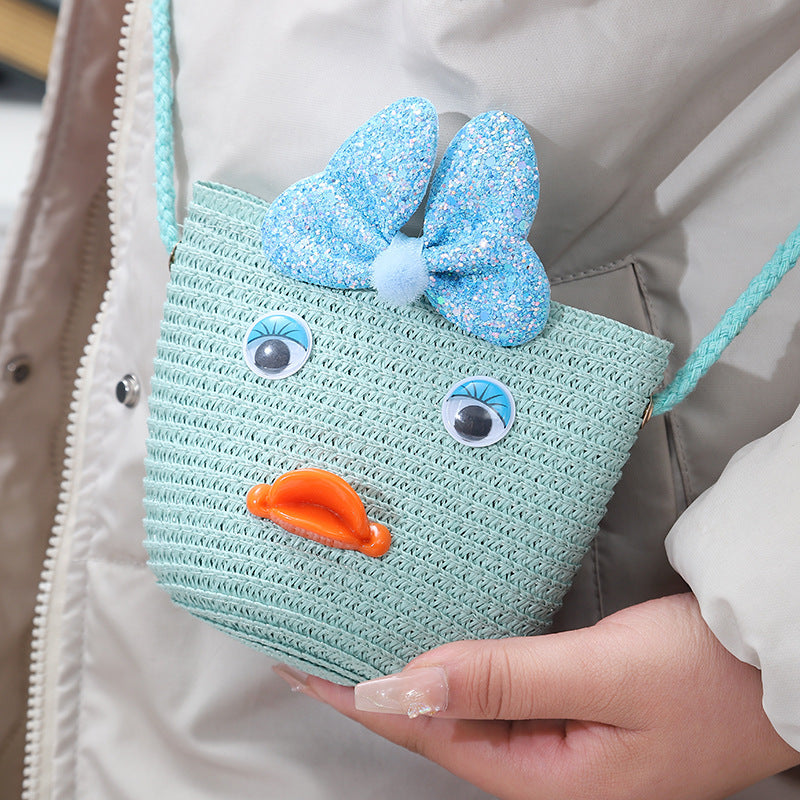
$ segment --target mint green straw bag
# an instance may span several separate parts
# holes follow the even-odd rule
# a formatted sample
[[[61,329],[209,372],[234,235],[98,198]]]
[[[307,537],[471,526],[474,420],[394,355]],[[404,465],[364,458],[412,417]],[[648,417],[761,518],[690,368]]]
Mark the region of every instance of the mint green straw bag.
[[[485,303],[473,306],[448,284],[396,308],[383,302],[395,289],[372,291],[360,284],[344,288],[316,256],[317,243],[335,248],[334,233],[319,221],[320,176],[295,186],[272,205],[232,188],[208,183],[196,184],[179,243],[174,214],[168,19],[164,1],[154,5],[160,221],[172,264],[151,393],[146,486],[146,546],[156,579],[178,605],[215,626],[291,665],[338,682],[353,683],[398,670],[418,653],[452,640],[532,635],[546,631],[589,547],[667,363],[671,344],[620,323],[537,296],[535,336],[507,347],[465,326],[486,324]],[[797,230],[654,404],[660,414],[684,397],[799,255],[800,236]],[[277,500],[279,478],[309,469],[329,473],[356,497],[366,525],[388,530],[392,540],[384,554],[373,557],[369,534],[321,495],[298,504],[291,477]],[[320,233],[288,256],[273,236],[302,223]],[[489,115],[467,132],[504,130],[488,143],[500,144],[511,123],[507,115]],[[254,513],[260,494],[274,492],[271,511]],[[436,226],[437,173],[426,215]],[[425,281],[432,262],[448,257],[427,244]],[[383,236],[392,252],[409,245],[403,237]],[[332,172],[322,175],[325,191],[339,180]],[[336,539],[339,522],[352,540]],[[511,243],[538,264],[525,245]],[[418,113],[417,101],[400,108]],[[470,144],[462,138],[453,152]]]

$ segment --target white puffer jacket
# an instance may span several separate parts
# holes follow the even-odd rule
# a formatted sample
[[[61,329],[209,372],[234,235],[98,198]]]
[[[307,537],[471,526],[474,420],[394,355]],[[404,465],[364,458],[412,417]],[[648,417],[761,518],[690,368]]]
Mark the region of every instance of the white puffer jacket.
[[[303,697],[292,696],[272,675],[268,659],[175,608],[149,572],[142,543],[142,485],[148,385],[169,268],[156,223],[149,6],[141,0],[128,3],[119,68],[115,69],[121,2],[73,0],[64,4],[45,111],[46,125],[28,193],[0,268],[0,365],[24,355],[30,374],[0,381],[0,557],[2,610],[0,737],[0,798],[19,795],[30,623],[42,557],[59,500],[35,616],[26,780],[26,798],[479,798],[485,795],[425,761],[387,744]],[[560,299],[649,329],[674,342],[677,367],[800,220],[800,5],[797,1],[639,4],[470,0],[310,0],[221,3],[174,0],[178,209],[184,208],[193,180],[219,180],[270,200],[295,180],[318,171],[354,128],[389,102],[406,95],[428,96],[439,112],[444,142],[472,115],[500,107],[520,117],[533,134],[540,162],[543,194],[531,237]],[[800,413],[799,272],[790,274],[683,406],[645,427],[603,527],[557,624],[582,626],[621,606],[683,587],[664,556],[664,534],[672,564],[698,595],[707,622],[728,649],[763,670],[765,708],[780,735],[800,749],[800,694],[794,666],[800,662],[800,569]],[[800,782],[787,774],[739,795],[759,800],[800,796]],[[119,403],[115,387],[128,374],[139,385],[139,402]],[[70,383],[87,334],[74,395]],[[105,166],[110,128],[107,210]]]

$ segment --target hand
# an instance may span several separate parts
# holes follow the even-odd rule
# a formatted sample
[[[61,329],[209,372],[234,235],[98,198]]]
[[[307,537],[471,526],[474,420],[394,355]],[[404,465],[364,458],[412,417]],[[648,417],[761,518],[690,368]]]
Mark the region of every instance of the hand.
[[[451,643],[419,656],[398,674],[356,686],[357,705],[374,711],[357,710],[352,689],[278,667],[278,672],[298,689],[324,702],[382,736],[423,755],[499,798],[534,800],[640,800],[721,798],[773,773],[800,763],[800,756],[775,733],[761,707],[760,671],[732,657],[705,626],[693,595],[678,595],[641,604],[607,618],[591,628],[531,638]],[[376,713],[376,704],[390,713]],[[409,719],[406,712],[423,715]]]

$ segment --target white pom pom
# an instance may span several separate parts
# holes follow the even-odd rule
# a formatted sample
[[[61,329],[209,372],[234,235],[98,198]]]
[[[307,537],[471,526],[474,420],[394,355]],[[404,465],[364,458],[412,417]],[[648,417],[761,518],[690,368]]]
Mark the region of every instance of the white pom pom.
[[[429,279],[427,268],[422,257],[422,238],[409,238],[401,233],[397,233],[387,248],[378,255],[372,264],[373,284],[380,298],[389,305],[397,307],[409,304],[420,297],[428,287]]]

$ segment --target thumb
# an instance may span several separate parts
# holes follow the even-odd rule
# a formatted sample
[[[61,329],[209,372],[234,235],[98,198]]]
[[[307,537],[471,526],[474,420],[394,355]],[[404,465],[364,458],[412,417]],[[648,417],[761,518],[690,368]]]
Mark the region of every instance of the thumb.
[[[441,646],[415,659],[399,673],[359,684],[355,690],[356,710],[480,720],[577,719],[637,729],[643,724],[642,703],[632,702],[636,697],[637,674],[647,661],[652,665],[654,653],[643,660],[642,639],[621,629],[617,635],[607,626],[535,637],[484,641],[463,641]]]

